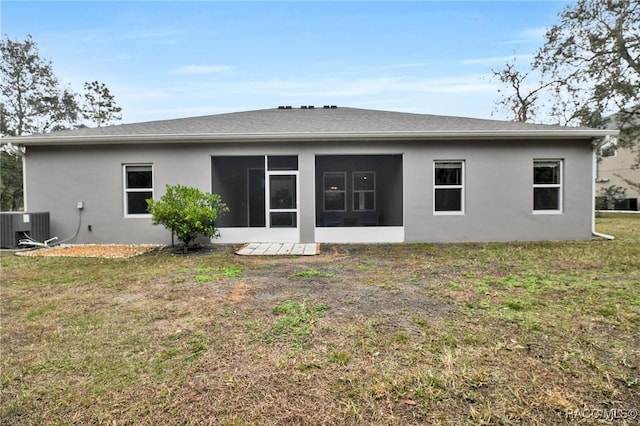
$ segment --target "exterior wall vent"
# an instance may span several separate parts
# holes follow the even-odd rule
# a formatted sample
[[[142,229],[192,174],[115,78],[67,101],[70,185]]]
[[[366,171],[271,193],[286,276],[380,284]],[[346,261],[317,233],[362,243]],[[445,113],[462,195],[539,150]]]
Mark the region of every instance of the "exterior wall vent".
[[[5,248],[15,248],[19,247],[19,240],[24,239],[27,235],[32,239],[36,241],[43,242],[50,238],[50,212],[2,212],[0,215],[0,247]]]

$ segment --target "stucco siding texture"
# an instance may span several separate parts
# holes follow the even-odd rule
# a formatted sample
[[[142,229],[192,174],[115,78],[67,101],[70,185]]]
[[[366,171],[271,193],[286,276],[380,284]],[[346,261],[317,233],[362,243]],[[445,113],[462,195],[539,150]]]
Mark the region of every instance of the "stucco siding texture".
[[[524,241],[559,240],[585,240],[591,237],[592,200],[590,183],[592,179],[591,150],[589,144],[547,142],[532,144],[523,143],[506,149],[500,142],[480,146],[469,144],[444,145],[407,156],[405,166],[406,175],[405,198],[407,214],[405,224],[406,241],[455,242]],[[433,213],[433,198],[429,192],[433,188],[432,165],[433,160],[465,160],[465,205],[464,214],[440,215]],[[533,159],[563,159],[563,209],[562,213],[540,214],[533,212]],[[411,184],[412,179],[422,185]]]
[[[33,211],[49,211],[51,215],[51,233],[61,239],[71,236],[79,229],[78,236],[69,243],[149,243],[168,244],[172,241],[169,232],[161,226],[153,226],[149,217],[124,217],[123,164],[152,164],[154,198],[159,199],[164,193],[165,184],[181,184],[211,191],[211,157],[229,155],[299,155],[299,189],[300,241],[314,242],[316,186],[314,168],[316,155],[353,155],[386,154],[403,155],[403,202],[405,241],[412,242],[522,241],[588,239],[591,235],[592,201],[591,186],[592,177],[591,144],[589,140],[529,141],[471,141],[387,142],[381,141],[366,143],[349,142],[303,143],[188,144],[80,146],[72,147],[28,147],[26,160],[27,209]],[[434,160],[463,160],[465,164],[465,212],[461,215],[436,215],[433,211],[433,164]],[[532,210],[533,159],[563,159],[563,212],[559,214],[534,214]],[[78,201],[84,201],[84,209],[80,212],[76,206]]]

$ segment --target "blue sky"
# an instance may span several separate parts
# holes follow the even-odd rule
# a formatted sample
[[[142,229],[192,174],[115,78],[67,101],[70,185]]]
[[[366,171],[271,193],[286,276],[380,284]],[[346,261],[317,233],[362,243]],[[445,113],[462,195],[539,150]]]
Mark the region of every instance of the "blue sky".
[[[524,66],[543,42],[544,29],[557,22],[557,15],[566,5],[567,1],[354,1],[287,1],[233,2],[211,1],[86,1],[42,2],[1,0],[0,7],[2,33],[20,40],[31,34],[39,46],[40,56],[52,62],[55,73],[62,83],[80,92],[85,81],[99,80],[107,85],[123,110],[123,122],[134,122],[275,107],[279,105],[333,105],[424,113],[502,119],[507,117],[503,111],[492,114],[499,84],[491,79],[491,69],[500,69],[515,54]]]

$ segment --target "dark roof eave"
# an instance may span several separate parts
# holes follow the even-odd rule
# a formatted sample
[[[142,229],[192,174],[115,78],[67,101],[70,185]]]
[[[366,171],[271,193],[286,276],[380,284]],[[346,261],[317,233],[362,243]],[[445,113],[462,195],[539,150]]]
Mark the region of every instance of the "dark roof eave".
[[[488,140],[523,139],[588,139],[619,135],[619,130],[591,129],[571,129],[564,128],[556,130],[514,130],[492,131],[412,131],[390,132],[347,132],[327,133],[305,132],[283,133],[268,133],[264,134],[254,133],[173,134],[110,135],[78,136],[28,136],[4,138],[0,142],[28,146],[85,145],[102,145],[132,143],[208,143],[249,142],[285,142],[308,141],[356,141],[389,140],[414,141],[421,140]]]

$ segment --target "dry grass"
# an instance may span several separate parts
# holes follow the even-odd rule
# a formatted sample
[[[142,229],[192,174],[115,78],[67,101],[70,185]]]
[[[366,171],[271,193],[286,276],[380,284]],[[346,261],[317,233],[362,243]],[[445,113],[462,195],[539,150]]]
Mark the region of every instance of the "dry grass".
[[[204,254],[174,257],[164,250],[129,259],[23,258],[2,254],[1,424],[213,424],[217,425],[320,424],[359,425],[438,424],[600,424],[598,419],[571,416],[576,409],[640,409],[640,216],[611,216],[598,219],[598,230],[619,237],[613,241],[499,244],[323,246],[323,255],[310,258],[255,258],[234,256],[232,247],[221,247]],[[631,419],[620,419],[616,424],[632,424]]]

